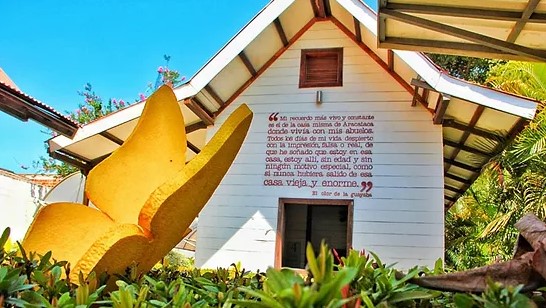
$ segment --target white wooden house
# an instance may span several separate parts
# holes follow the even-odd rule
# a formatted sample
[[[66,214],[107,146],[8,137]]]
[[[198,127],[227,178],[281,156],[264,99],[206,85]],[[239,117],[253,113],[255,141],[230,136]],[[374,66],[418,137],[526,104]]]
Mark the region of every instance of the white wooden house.
[[[239,260],[247,268],[264,270],[269,266],[304,267],[305,244],[310,240],[316,247],[323,238],[342,255],[350,247],[376,252],[387,263],[397,262],[400,269],[418,265],[431,265],[444,253],[444,211],[469,187],[492,154],[503,147],[498,135],[510,140],[535,114],[536,102],[455,79],[438,68],[425,55],[414,52],[377,49],[376,17],[374,12],[359,0],[273,0],[260,12],[188,82],[175,90],[187,123],[189,146],[195,154],[237,106],[246,102],[255,115],[247,137],[233,165],[199,217],[195,263],[202,267],[226,266]],[[135,124],[144,104],[137,104],[81,128],[72,139],[61,136],[49,140],[49,151],[53,156],[69,159],[83,170],[88,170],[124,142]]]

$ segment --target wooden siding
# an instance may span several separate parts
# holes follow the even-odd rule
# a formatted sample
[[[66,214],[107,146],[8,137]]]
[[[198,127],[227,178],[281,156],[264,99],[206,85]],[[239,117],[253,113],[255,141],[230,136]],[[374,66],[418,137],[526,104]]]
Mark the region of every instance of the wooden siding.
[[[387,263],[398,262],[399,268],[408,268],[414,265],[432,265],[437,258],[443,257],[444,238],[442,128],[433,124],[430,114],[423,107],[411,107],[412,96],[403,88],[382,68],[330,21],[315,24],[217,118],[215,126],[208,129],[209,139],[234,108],[244,102],[254,111],[254,119],[245,143],[230,170],[199,217],[196,257],[196,265],[202,267],[229,266],[232,262],[241,261],[245,268],[263,270],[274,264],[275,244],[279,198],[314,198],[309,187],[264,186],[269,116],[273,113],[290,116],[348,115],[363,114],[374,116],[373,167],[373,195],[367,198],[354,197],[353,248],[374,251]],[[301,49],[344,47],[343,88],[298,88]],[[317,89],[322,91],[322,104],[315,103]],[[334,196],[315,196],[322,199],[342,199]],[[247,74],[243,67],[240,74]],[[222,87],[219,82],[214,88]]]

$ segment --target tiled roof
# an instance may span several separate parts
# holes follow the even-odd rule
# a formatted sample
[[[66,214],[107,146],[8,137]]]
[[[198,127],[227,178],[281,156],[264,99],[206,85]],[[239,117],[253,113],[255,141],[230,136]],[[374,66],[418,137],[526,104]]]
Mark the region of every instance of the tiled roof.
[[[52,188],[62,181],[64,179],[60,176],[53,176],[33,175],[23,175],[33,184],[50,188]]]
[[[0,80],[0,110],[12,115],[24,121],[28,120],[30,118],[51,129],[61,134],[71,137],[75,133],[79,126],[76,122],[47,105],[32,97],[24,93],[15,87]]]
[[[2,69],[0,66],[0,82],[1,82],[5,84],[10,85],[12,88],[19,89],[17,86],[11,79]]]
[[[20,181],[45,187],[52,188],[64,179],[60,176],[41,174],[17,174],[11,171],[0,168],[0,176],[8,177],[9,178]]]

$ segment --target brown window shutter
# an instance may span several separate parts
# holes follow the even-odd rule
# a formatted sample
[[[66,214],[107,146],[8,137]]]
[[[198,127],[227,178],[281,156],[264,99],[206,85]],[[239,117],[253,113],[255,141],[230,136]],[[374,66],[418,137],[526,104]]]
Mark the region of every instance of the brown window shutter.
[[[325,87],[342,86],[343,48],[332,48],[330,49],[316,49],[302,50],[300,70],[300,88],[313,87]]]

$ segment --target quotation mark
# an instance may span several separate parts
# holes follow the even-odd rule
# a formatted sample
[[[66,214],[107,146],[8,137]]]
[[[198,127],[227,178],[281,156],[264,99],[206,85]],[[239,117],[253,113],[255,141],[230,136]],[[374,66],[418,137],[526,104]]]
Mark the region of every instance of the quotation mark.
[[[269,116],[269,121],[278,121],[278,117],[279,113],[278,112],[276,113],[271,113]]]
[[[361,183],[361,187],[362,187],[360,191],[360,192],[364,192],[365,191],[366,193],[370,191],[373,187],[373,183],[370,181],[366,182],[368,181],[364,181],[362,182]]]

